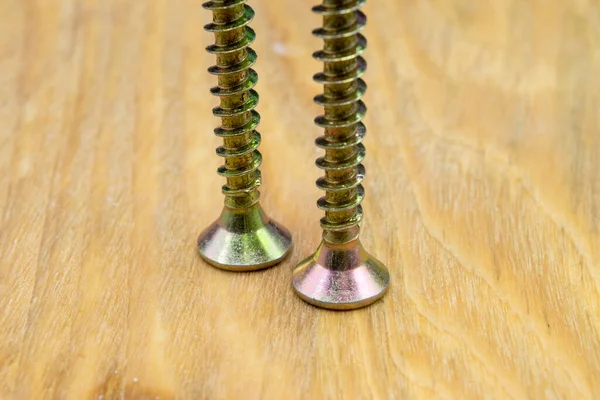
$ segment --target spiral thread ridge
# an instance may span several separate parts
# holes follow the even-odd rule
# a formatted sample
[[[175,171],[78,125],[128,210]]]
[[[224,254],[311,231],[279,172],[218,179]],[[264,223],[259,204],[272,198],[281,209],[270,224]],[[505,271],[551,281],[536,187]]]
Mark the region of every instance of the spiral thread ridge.
[[[321,5],[313,7],[313,11],[323,17],[323,26],[313,31],[314,35],[323,39],[324,43],[323,49],[314,53],[312,57],[324,63],[323,71],[314,75],[314,80],[324,86],[324,93],[315,97],[315,102],[324,107],[324,114],[317,117],[314,122],[324,129],[324,135],[316,139],[316,145],[325,151],[325,155],[316,160],[316,165],[324,171],[324,176],[317,180],[317,187],[326,193],[318,201],[318,207],[324,211],[325,215],[321,220],[325,240],[334,243],[343,243],[359,238],[359,225],[363,216],[361,204],[364,197],[364,189],[361,183],[365,176],[365,169],[362,164],[366,151],[362,142],[366,133],[366,128],[362,121],[366,112],[366,106],[361,100],[366,90],[366,84],[361,78],[366,70],[366,62],[361,56],[366,47],[366,39],[360,32],[366,24],[366,17],[359,9],[367,0],[323,0]]]
[[[254,12],[251,7],[245,4],[248,0],[213,0],[202,4],[205,9],[212,11],[213,22],[204,26],[205,30],[214,34],[216,42],[206,48],[208,52],[216,55],[216,64],[208,69],[209,73],[217,77],[219,84],[211,89],[211,93],[220,99],[220,105],[213,109],[213,114],[221,119],[221,126],[214,130],[215,134],[223,139],[223,145],[217,148],[216,154],[224,158],[224,165],[218,168],[218,174],[226,178],[226,184],[221,188],[225,198],[225,205],[231,208],[246,208],[258,202],[260,196],[258,189],[261,184],[261,175],[259,169],[262,157],[258,149],[262,137],[256,130],[261,117],[255,109],[259,99],[257,92],[253,89],[258,80],[257,73],[251,68],[256,61],[258,55],[249,47],[255,39],[255,33],[248,25],[254,17]]]

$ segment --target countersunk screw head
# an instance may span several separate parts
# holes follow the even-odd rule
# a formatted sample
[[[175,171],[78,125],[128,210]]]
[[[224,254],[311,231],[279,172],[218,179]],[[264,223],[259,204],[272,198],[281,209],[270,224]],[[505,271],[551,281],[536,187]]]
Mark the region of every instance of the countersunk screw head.
[[[309,303],[319,307],[336,310],[350,310],[368,306],[382,297],[388,289],[390,277],[388,270],[383,264],[365,251],[359,239],[345,244],[331,244],[323,241],[315,253],[300,263],[294,270],[292,281],[294,289],[301,298]]]
[[[266,216],[260,205],[257,204],[247,209],[233,209],[225,207],[217,220],[204,231],[200,235],[198,239],[198,249],[202,257],[210,264],[221,269],[233,271],[249,271],[267,268],[280,262],[285,258],[292,246],[292,239],[288,230]]]

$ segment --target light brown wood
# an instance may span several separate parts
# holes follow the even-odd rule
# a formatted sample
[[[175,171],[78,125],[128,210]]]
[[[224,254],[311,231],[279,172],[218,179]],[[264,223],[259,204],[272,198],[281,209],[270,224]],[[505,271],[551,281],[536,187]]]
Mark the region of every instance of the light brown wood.
[[[209,113],[216,101],[207,93],[214,80],[205,70],[214,60],[203,49],[213,38],[201,29],[210,17],[197,0],[1,0],[0,9],[0,399],[400,399],[596,399],[600,397],[600,4],[594,0],[415,0],[371,1],[365,9],[369,17],[367,166],[364,245],[390,267],[393,283],[387,298],[368,309],[344,313],[321,311],[298,300],[290,286],[291,267],[315,249],[320,237],[315,139],[321,133],[311,122],[320,109],[310,101],[320,89],[310,78],[320,67],[310,54],[322,44],[309,34],[320,22],[307,3],[293,0],[253,0],[259,62],[264,164],[263,206],[294,233],[295,248],[291,257],[279,267],[258,273],[236,274],[219,271],[204,264],[195,252],[195,237],[219,212],[222,202],[213,128],[219,121]]]

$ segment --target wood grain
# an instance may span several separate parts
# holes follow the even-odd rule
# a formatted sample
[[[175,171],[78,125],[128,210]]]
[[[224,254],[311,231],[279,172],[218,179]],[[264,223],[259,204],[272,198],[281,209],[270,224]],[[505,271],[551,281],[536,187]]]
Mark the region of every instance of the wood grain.
[[[202,49],[213,39],[201,29],[209,17],[198,0],[0,0],[0,399],[436,399],[597,399],[600,395],[600,36],[600,4],[594,0],[419,0],[371,1],[365,9],[369,17],[368,128],[364,244],[391,269],[393,285],[386,299],[367,309],[346,313],[319,311],[295,297],[290,285],[291,268],[317,246],[319,239],[314,138],[321,132],[311,122],[320,109],[310,101],[320,88],[310,78],[321,67],[310,56],[321,44],[309,34],[320,22],[305,2],[253,0],[259,62],[264,164],[263,206],[294,233],[295,251],[280,267],[257,273],[232,274],[209,267],[195,253],[197,233],[217,216],[222,203],[215,150],[220,141],[210,133],[218,121],[209,113],[216,101],[207,93],[214,80],[205,71],[214,59]]]

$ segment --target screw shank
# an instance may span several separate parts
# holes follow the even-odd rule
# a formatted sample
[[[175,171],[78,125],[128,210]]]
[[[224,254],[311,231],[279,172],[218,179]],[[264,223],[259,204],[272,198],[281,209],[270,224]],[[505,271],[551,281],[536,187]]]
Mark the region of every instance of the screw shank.
[[[206,31],[214,33],[215,40],[214,45],[208,46],[207,51],[216,55],[216,65],[208,69],[210,73],[217,76],[218,84],[211,89],[211,93],[219,98],[221,104],[212,111],[214,115],[221,118],[221,126],[215,130],[215,134],[223,139],[223,145],[217,149],[217,154],[224,158],[224,164],[218,169],[218,173],[226,178],[226,183],[223,187],[226,206],[235,209],[247,208],[257,203],[260,195],[258,189],[261,183],[260,166],[262,157],[258,150],[261,135],[255,130],[260,120],[260,116],[255,110],[259,97],[253,89],[259,77],[251,67],[256,62],[256,53],[249,47],[255,38],[254,31],[248,26],[254,15],[253,10],[246,4],[246,0],[215,0],[205,3],[204,7],[212,12],[213,22],[205,26]]]
[[[323,72],[315,75],[315,80],[324,86],[323,94],[316,97],[314,101],[323,106],[324,114],[316,118],[315,122],[324,129],[324,135],[317,140],[317,145],[325,150],[325,154],[317,160],[317,165],[324,170],[324,177],[317,181],[317,186],[326,193],[318,202],[319,207],[325,211],[325,215],[321,222],[324,240],[330,243],[345,243],[357,239],[362,215],[361,203],[364,196],[364,190],[361,184],[365,171],[361,162],[365,155],[365,149],[361,142],[367,130],[362,122],[367,109],[361,99],[366,91],[366,85],[361,78],[366,69],[366,63],[361,55],[366,46],[366,40],[360,33],[366,22],[365,15],[358,10],[365,0],[324,0],[322,4],[312,9],[323,16],[323,26],[312,33],[324,40],[323,50],[315,52],[314,57],[324,63]]]

